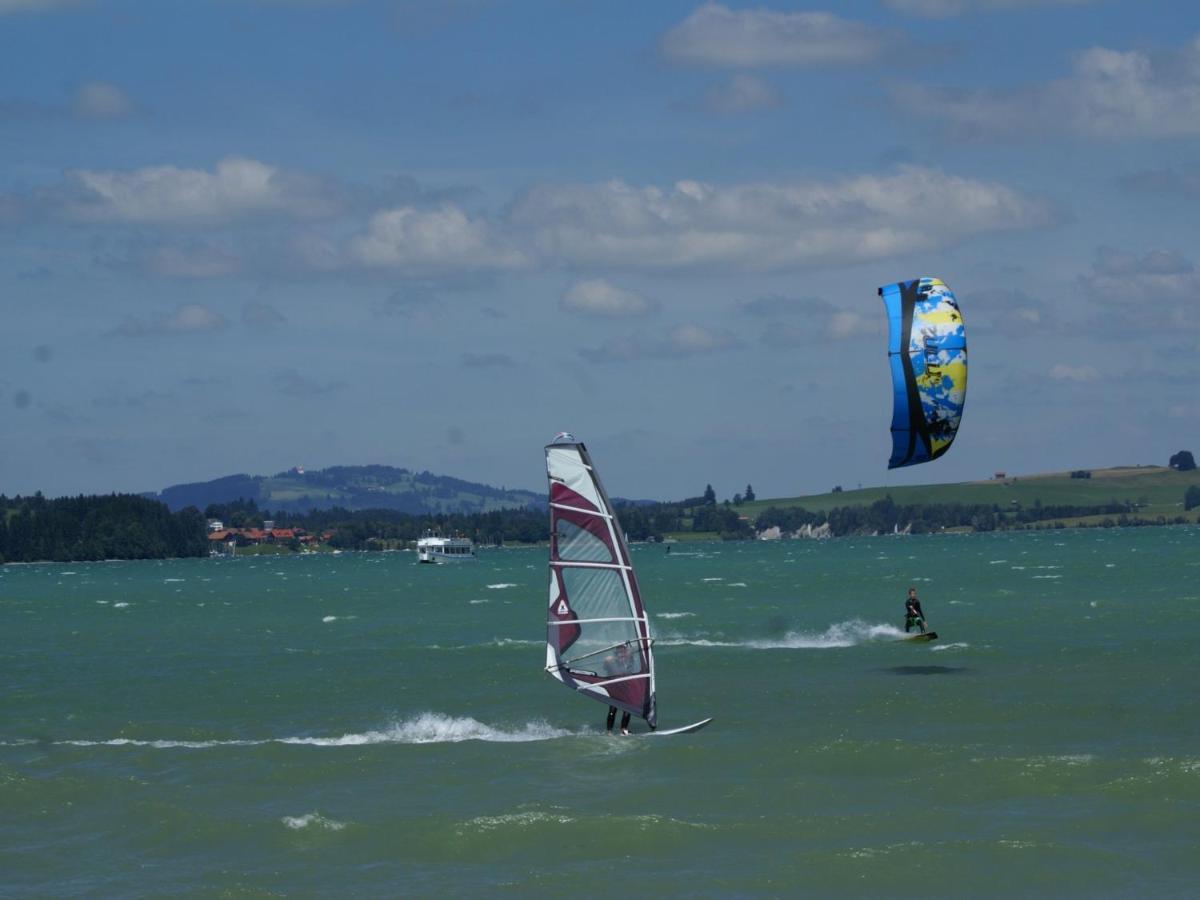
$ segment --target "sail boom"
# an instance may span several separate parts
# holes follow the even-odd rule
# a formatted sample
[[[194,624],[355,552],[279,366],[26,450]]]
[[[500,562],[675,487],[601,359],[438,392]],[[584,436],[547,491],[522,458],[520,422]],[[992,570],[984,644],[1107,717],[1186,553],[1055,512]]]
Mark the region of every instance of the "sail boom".
[[[551,502],[550,506],[555,509],[564,510],[578,513],[608,520],[611,520],[614,516],[594,510],[590,510],[564,504]]]
[[[634,617],[599,617],[601,618],[578,619],[566,621],[560,621],[548,620],[547,625],[551,627],[562,627],[572,625],[605,622],[634,622],[643,624],[647,624],[648,620],[644,618]],[[632,643],[644,640],[651,640],[648,638],[635,638],[629,641],[622,641],[605,649],[612,649],[617,646],[621,646],[628,643]]]
[[[616,563],[591,562],[576,560],[570,560],[566,561],[551,561],[551,567],[563,568],[602,569],[632,571],[632,566]]]
[[[598,682],[590,683],[578,686],[575,690],[584,691],[596,688],[606,687],[610,685],[642,679],[648,679],[651,677],[649,673],[640,673],[638,674],[610,679]]]

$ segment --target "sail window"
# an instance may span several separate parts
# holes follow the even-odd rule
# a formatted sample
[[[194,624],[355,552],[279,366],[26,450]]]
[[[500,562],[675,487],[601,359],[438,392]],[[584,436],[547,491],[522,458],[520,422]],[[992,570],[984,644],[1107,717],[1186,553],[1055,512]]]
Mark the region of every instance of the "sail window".
[[[556,523],[558,559],[565,561],[614,562],[612,552],[604,541],[578,525],[564,518],[559,518]]]

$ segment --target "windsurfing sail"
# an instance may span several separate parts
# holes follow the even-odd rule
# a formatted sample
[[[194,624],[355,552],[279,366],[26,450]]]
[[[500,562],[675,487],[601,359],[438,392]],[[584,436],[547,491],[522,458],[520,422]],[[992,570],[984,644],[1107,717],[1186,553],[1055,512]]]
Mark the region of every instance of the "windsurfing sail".
[[[622,530],[584,444],[564,432],[545,448],[549,486],[550,542],[546,672],[574,691],[645,719],[652,728],[656,725],[654,663],[648,622]]]
[[[964,408],[967,382],[967,352],[963,319],[953,292],[939,278],[924,277],[882,286],[878,291],[886,307],[889,323],[889,353],[894,395],[892,426],[893,447],[888,469],[928,462],[938,458],[948,450],[957,433]]]

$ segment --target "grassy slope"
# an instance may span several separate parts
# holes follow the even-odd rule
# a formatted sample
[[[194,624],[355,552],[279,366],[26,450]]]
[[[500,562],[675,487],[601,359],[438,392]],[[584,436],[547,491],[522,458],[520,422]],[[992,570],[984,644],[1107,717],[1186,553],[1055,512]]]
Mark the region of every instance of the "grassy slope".
[[[1161,515],[1172,517],[1183,514],[1183,495],[1189,486],[1200,485],[1200,469],[1180,473],[1165,467],[1143,466],[1092,470],[1092,479],[1071,479],[1068,472],[1013,477],[1006,480],[935,485],[879,487],[782,499],[763,499],[736,507],[739,513],[754,518],[766,508],[799,506],[815,512],[826,512],[835,507],[868,505],[888,495],[899,505],[926,503],[998,504],[1002,509],[1010,508],[1015,500],[1026,510],[1040,500],[1041,504],[1097,505],[1111,501],[1139,503],[1138,516],[1149,517]],[[1198,510],[1192,510],[1187,517],[1194,518]]]

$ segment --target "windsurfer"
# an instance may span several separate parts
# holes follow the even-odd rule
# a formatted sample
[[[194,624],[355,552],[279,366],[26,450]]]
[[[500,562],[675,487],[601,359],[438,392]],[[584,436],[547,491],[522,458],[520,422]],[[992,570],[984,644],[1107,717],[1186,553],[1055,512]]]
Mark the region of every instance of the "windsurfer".
[[[622,643],[615,647],[613,653],[607,655],[604,660],[604,664],[607,675],[620,676],[631,674],[634,670],[634,661],[627,644]],[[629,735],[630,712],[625,711],[622,716],[619,732],[623,735]],[[612,733],[617,707],[610,706],[607,714],[606,729],[608,733]]]
[[[917,591],[915,587],[910,587],[905,605],[905,632],[908,633],[914,625],[918,626],[922,634],[926,633],[926,623],[919,599],[917,597]]]
[[[622,716],[620,727],[620,733],[625,736],[629,735],[629,725],[631,717],[631,712],[625,711]],[[607,733],[611,734],[613,729],[617,708],[610,706],[608,711],[606,723],[606,729]]]

